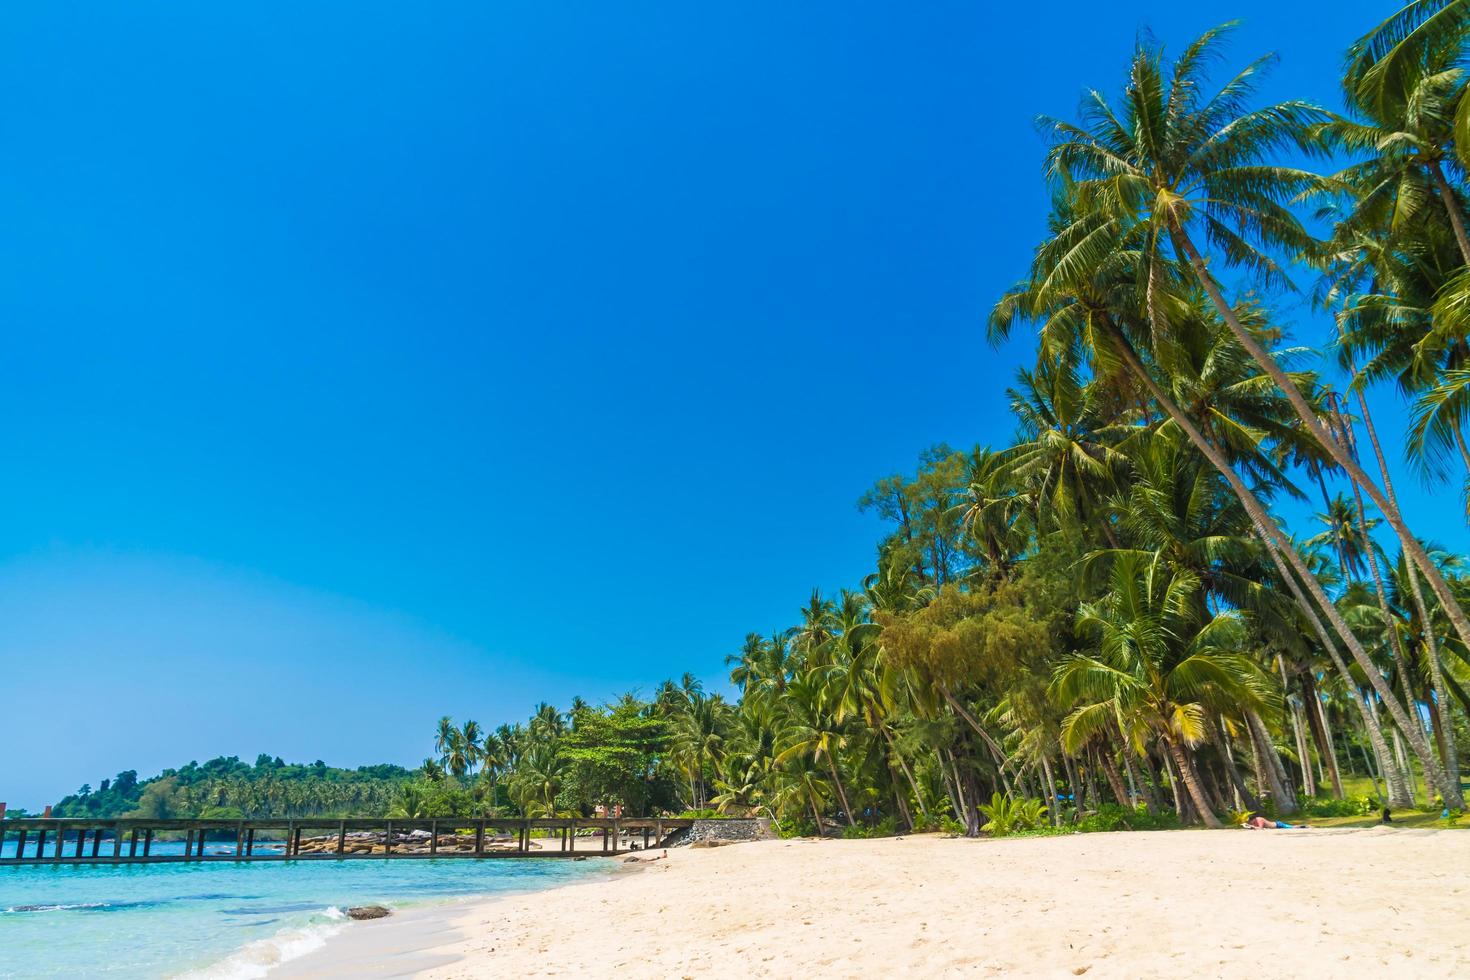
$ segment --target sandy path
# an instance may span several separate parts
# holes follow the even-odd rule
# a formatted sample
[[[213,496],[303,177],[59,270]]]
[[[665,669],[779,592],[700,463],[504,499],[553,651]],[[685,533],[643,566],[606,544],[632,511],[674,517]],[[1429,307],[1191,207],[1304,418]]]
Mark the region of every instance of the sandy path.
[[[1358,831],[1214,831],[1106,834],[996,841],[922,837],[868,841],[766,842],[706,850],[677,849],[670,858],[616,879],[471,905],[455,912],[455,941],[436,948],[426,976],[444,978],[571,975],[632,977],[1069,976],[1109,977],[1450,976],[1470,961],[1470,833],[1380,830]]]

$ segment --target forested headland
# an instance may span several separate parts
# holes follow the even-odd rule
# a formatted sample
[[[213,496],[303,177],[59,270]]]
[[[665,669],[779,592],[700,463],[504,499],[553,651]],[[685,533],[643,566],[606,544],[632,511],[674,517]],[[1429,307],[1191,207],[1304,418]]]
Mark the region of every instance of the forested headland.
[[[881,833],[930,826],[966,833],[1225,824],[1244,815],[1421,810],[1452,824],[1464,809],[1460,760],[1470,746],[1470,567],[1434,540],[1435,531],[1466,521],[1470,395],[1470,235],[1466,229],[1466,164],[1470,161],[1469,0],[1412,3],[1347,47],[1338,108],[1257,97],[1272,57],[1238,59],[1225,27],[1173,48],[1146,37],[1070,118],[1042,119],[1041,175],[1052,195],[1049,229],[1023,276],[977,325],[997,341],[1032,336],[1036,359],[1012,380],[1013,436],[969,449],[932,446],[912,472],[879,480],[859,502],[888,525],[868,576],[832,596],[813,591],[787,628],[751,633],[731,656],[728,696],[688,678],[602,705],[539,706],[529,720],[492,729],[444,718],[418,771],[337,783],[389,794],[323,803],[321,812],[389,812],[405,816],[709,811],[771,814],[787,832]],[[1410,402],[1406,460],[1388,458],[1374,408],[1393,398]],[[1441,486],[1432,511],[1400,508],[1395,477]],[[244,785],[189,802],[257,814]],[[1292,338],[1283,309],[1297,310],[1311,303],[1312,337]],[[115,785],[67,800],[67,809],[118,791]]]
[[[365,766],[350,770],[331,767],[319,760],[310,764],[288,764],[280,758],[261,753],[252,766],[235,757],[218,757],[202,764],[195,762],[140,780],[134,769],[101,780],[95,788],[88,783],[53,806],[55,817],[190,819],[230,819],[369,814],[382,813],[412,774],[400,766],[385,764]]]

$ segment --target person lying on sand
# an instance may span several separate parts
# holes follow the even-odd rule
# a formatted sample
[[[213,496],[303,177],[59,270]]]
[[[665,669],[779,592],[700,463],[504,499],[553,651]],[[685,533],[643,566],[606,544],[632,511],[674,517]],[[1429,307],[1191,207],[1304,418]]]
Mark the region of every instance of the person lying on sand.
[[[1258,815],[1250,818],[1241,825],[1245,829],[1307,829],[1307,825],[1293,825],[1280,821],[1271,820]]]

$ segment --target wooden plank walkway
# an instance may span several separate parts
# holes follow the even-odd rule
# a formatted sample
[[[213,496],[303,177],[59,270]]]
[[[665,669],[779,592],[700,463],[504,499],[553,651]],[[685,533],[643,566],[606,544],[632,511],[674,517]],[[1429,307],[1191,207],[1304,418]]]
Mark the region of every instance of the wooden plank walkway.
[[[0,857],[0,865],[69,863],[116,864],[184,862],[515,857],[519,858],[607,856],[665,846],[673,834],[693,826],[695,820],[674,818],[478,819],[445,818],[428,820],[348,819],[182,820],[54,818],[0,819],[0,844],[15,842],[15,853]],[[156,845],[183,842],[182,853],[156,853]]]

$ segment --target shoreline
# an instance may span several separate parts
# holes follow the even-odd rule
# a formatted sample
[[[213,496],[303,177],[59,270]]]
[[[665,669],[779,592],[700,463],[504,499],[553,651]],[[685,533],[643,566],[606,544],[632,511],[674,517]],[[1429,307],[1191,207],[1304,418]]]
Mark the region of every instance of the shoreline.
[[[623,859],[588,855],[588,861],[608,861],[611,866],[601,875],[547,887],[435,900],[403,907],[395,906],[390,898],[385,901],[392,913],[385,918],[320,925],[320,940],[301,953],[265,967],[265,972],[254,974],[276,980],[315,980],[329,977],[380,978],[419,975],[434,968],[450,965],[461,957],[452,949],[467,938],[459,931],[459,923],[482,906],[543,894],[560,893],[607,882],[635,872],[637,865],[610,864]]]
[[[272,978],[419,976],[444,980],[497,976],[550,976],[622,969],[638,975],[693,977],[891,974],[1044,976],[1321,975],[1451,976],[1470,956],[1460,908],[1470,895],[1470,833],[1380,828],[1243,832],[1238,830],[1138,832],[992,840],[946,839],[934,836],[844,841],[763,841],[713,849],[671,849],[669,859],[575,884],[396,914],[376,923],[351,923],[319,948],[270,972]]]

